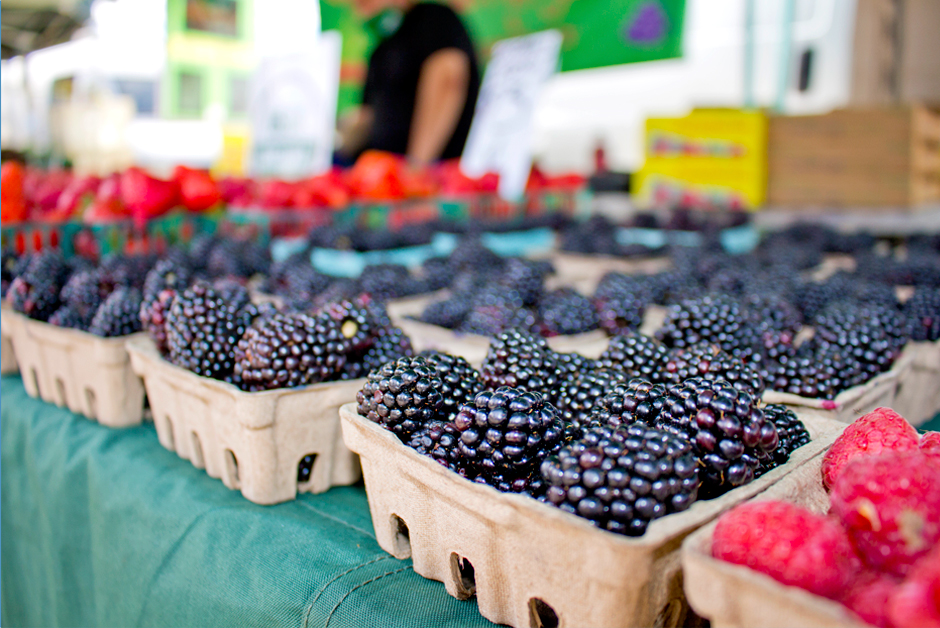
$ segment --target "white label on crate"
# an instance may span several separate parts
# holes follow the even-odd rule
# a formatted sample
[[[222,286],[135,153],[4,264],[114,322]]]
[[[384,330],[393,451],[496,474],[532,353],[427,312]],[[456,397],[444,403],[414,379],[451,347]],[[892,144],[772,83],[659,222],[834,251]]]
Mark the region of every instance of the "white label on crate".
[[[500,174],[499,195],[510,200],[519,200],[524,192],[532,161],[532,125],[536,104],[543,85],[557,70],[562,37],[558,30],[549,30],[529,35],[503,40],[493,46],[491,59],[486,70],[469,135],[461,161],[461,168],[468,176],[478,177],[490,171]]]
[[[321,34],[312,51],[282,55],[266,58],[261,61],[252,81],[250,112],[252,128],[251,170],[255,176],[275,176],[285,178],[299,178],[324,172],[331,167],[339,80],[341,37],[337,31],[328,31]]]

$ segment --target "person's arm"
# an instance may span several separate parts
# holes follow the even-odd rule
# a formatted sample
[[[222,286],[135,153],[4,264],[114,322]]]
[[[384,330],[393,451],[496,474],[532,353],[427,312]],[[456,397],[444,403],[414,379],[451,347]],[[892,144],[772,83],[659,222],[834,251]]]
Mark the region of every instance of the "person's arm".
[[[447,48],[436,52],[429,56],[421,67],[406,157],[413,163],[423,165],[439,158],[456,128],[465,105],[470,79],[470,61],[464,51],[454,48]]]
[[[346,157],[351,158],[360,152],[365,146],[371,132],[374,119],[374,113],[370,105],[362,105],[340,118],[337,129],[339,138],[337,152]]]

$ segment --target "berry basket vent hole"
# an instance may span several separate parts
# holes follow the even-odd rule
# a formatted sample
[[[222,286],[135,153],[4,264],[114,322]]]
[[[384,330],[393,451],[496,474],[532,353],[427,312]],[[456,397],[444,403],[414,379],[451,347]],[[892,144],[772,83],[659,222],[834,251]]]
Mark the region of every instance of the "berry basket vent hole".
[[[224,456],[227,473],[231,481],[233,488],[239,488],[238,463],[233,451],[227,448],[224,452]]]
[[[84,391],[85,395],[85,406],[86,414],[91,418],[96,419],[98,415],[97,412],[97,401],[95,393],[90,387],[86,387]]]
[[[64,407],[68,406],[67,400],[66,389],[64,381],[60,378],[55,378],[56,394],[56,402],[58,406]]]
[[[394,538],[394,554],[396,558],[403,559],[411,556],[411,549],[409,529],[405,521],[393,513],[390,521]]]
[[[558,628],[559,624],[559,619],[553,608],[544,601],[539,598],[531,598],[529,602],[530,628]]]
[[[191,461],[194,466],[201,469],[205,468],[204,457],[200,439],[196,432],[191,432],[192,454],[192,459]]]
[[[166,426],[166,433],[167,445],[169,449],[174,451],[176,450],[174,429],[173,424],[169,416],[165,414],[164,419]]]
[[[456,586],[457,594],[458,599],[467,599],[475,595],[476,586],[475,583],[475,571],[471,562],[467,559],[458,555],[457,553],[452,553],[450,557],[451,574]]]
[[[40,388],[39,381],[38,373],[36,369],[32,368],[30,370],[33,386],[36,392],[36,396],[42,397],[42,392]]]
[[[298,464],[297,481],[299,485],[308,484],[312,478],[313,470],[317,456],[317,454],[307,454],[302,458]]]

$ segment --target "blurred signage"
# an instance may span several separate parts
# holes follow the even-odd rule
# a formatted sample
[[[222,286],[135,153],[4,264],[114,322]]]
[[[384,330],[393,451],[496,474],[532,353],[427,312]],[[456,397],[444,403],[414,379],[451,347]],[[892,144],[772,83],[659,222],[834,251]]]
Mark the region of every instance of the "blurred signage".
[[[479,177],[491,171],[500,174],[499,195],[506,199],[517,200],[522,197],[531,167],[531,149],[533,116],[542,85],[557,71],[562,35],[556,29],[505,40],[494,45],[491,60],[486,71],[477,103],[476,110],[461,162],[461,169],[470,177]]]
[[[261,61],[252,81],[249,111],[252,129],[251,172],[258,176],[274,176],[286,178],[296,178],[308,176],[328,170],[332,163],[332,158],[341,48],[341,37],[336,31],[324,32],[312,52],[288,54],[266,58]]]

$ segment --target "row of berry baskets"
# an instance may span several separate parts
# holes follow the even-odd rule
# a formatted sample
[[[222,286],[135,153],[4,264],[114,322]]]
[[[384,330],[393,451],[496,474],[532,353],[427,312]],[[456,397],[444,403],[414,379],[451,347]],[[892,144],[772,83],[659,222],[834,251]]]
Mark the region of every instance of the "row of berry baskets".
[[[482,368],[478,373],[466,361],[439,353],[433,358],[392,361],[369,376],[289,388],[252,392],[178,366],[145,334],[112,338],[56,327],[4,308],[2,326],[28,393],[117,428],[144,420],[145,394],[160,443],[258,504],[273,504],[294,498],[298,492],[320,492],[364,478],[377,539],[383,549],[399,558],[411,557],[417,573],[442,582],[455,598],[476,597],[482,614],[492,621],[518,626],[580,626],[683,625],[691,621],[690,607],[717,625],[852,625],[865,622],[824,594],[795,590],[801,580],[753,576],[753,569],[774,575],[773,569],[717,561],[711,547],[716,518],[755,498],[792,502],[818,510],[822,457],[850,422],[880,406],[936,411],[940,344],[911,342],[889,370],[826,401],[768,392],[759,404],[741,389],[707,380],[673,386],[630,385],[604,407],[604,428],[581,415],[583,435],[540,466],[540,455],[564,439],[537,395],[506,391],[486,392],[466,383],[478,374],[493,387],[517,384],[521,371],[538,378],[538,352],[573,351],[603,356],[611,348],[598,338],[553,338],[550,346],[516,333],[502,334],[479,356],[467,356]],[[669,394],[675,407],[668,408],[676,433],[639,429],[627,421],[662,411]],[[472,353],[475,340],[453,335],[433,339],[436,349],[460,356]],[[757,425],[772,422],[790,450],[775,460]],[[364,320],[344,311],[335,322],[341,337],[356,337]],[[721,456],[688,462],[693,448],[733,433],[741,437],[710,444]],[[919,527],[915,545],[937,530],[936,511]],[[515,464],[529,464],[534,474],[521,480],[502,473]],[[589,389],[625,383],[599,379],[570,394],[591,396]],[[753,464],[724,466],[739,445]],[[437,389],[439,416],[428,416],[426,405]],[[689,490],[690,468],[698,474],[699,498]],[[507,369],[505,363],[525,354],[529,362]],[[565,368],[586,368],[572,352]],[[457,400],[468,393],[475,403],[460,410]],[[528,424],[505,427],[521,412]],[[489,470],[491,482],[481,482],[480,468]],[[691,437],[690,420],[704,426]],[[642,467],[653,455],[657,469]]]

